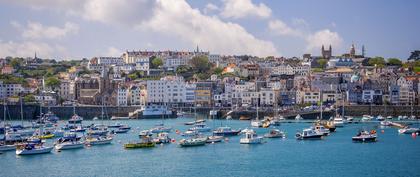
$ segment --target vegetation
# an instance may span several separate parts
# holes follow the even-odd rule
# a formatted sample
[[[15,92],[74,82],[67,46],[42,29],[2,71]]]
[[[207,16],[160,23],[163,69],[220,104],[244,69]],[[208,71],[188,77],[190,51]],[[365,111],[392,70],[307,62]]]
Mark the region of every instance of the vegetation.
[[[219,76],[222,74],[223,70],[224,69],[220,67],[216,67],[215,69],[214,67],[213,73]]]
[[[385,62],[386,63],[384,58],[382,57],[373,57],[375,58],[370,58],[368,62],[369,67],[370,66],[374,66],[379,67],[381,68],[385,66]]]
[[[322,72],[325,71],[321,68],[312,68],[312,71],[315,72]]]
[[[160,58],[153,56],[152,58],[151,56],[150,64],[150,68],[153,69],[157,69],[161,67],[162,65],[163,67],[163,60]]]
[[[388,65],[397,66],[402,66],[402,61],[400,59],[396,58],[388,58],[387,63]]]
[[[134,80],[144,77],[145,75],[144,71],[136,71],[134,72],[127,75],[129,76],[126,76],[132,80]]]
[[[317,62],[321,67],[321,68],[325,68],[327,64],[328,61],[325,59],[318,59]]]
[[[35,102],[35,98],[34,95],[30,94],[27,95],[23,97],[23,101],[26,103],[33,102]]]
[[[51,87],[52,90],[55,90],[60,87],[61,82],[57,77],[51,76],[53,77],[49,77],[45,80],[45,84],[47,87]]]
[[[28,83],[27,82],[23,77],[17,77],[13,75],[9,74],[0,74],[0,80],[4,81],[3,82],[3,83],[8,84],[22,84],[23,86],[27,86]]]
[[[190,63],[194,70],[198,71],[199,73],[206,72],[211,69],[211,64],[210,64],[208,59],[207,56],[196,56],[191,59]]]

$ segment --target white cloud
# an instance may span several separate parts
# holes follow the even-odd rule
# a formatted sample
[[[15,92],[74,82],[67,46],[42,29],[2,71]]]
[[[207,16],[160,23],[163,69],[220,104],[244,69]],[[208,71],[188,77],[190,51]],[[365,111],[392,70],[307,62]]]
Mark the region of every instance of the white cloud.
[[[207,4],[206,4],[205,8],[203,10],[204,13],[206,14],[211,12],[220,10],[219,7],[214,4],[210,3],[209,3]]]
[[[293,28],[287,25],[287,24],[280,20],[273,20],[269,22],[268,26],[271,31],[275,34],[277,35],[292,36],[301,37],[304,35],[301,31],[297,29],[293,29]]]
[[[188,42],[193,46],[198,45],[213,52],[224,54],[248,54],[260,56],[274,55],[279,54],[271,42],[258,39],[248,32],[241,26],[237,24],[228,22],[224,22],[216,17],[211,17],[201,14],[199,10],[190,8],[192,7],[186,1],[173,0],[159,0],[159,6],[156,11],[154,17],[148,22],[147,27],[155,31],[176,36]]]
[[[39,55],[37,56],[52,58],[55,51],[57,50],[61,51],[65,50],[63,47],[59,46],[52,46],[46,43],[38,42],[27,41],[18,43],[12,41],[4,42],[0,41],[0,57],[13,56],[26,57],[30,56],[34,56],[35,51]]]
[[[11,24],[16,28],[23,31],[21,36],[27,39],[59,39],[65,37],[70,34],[75,34],[79,31],[79,26],[76,24],[70,22],[66,22],[62,28],[61,27],[51,26],[45,26],[40,23],[36,22],[28,22],[27,26],[24,26],[12,20]]]
[[[109,47],[106,53],[106,56],[116,56],[114,57],[118,56],[121,56],[123,52],[121,50],[114,47]]]
[[[311,35],[310,35],[306,38],[307,44],[307,51],[310,51],[319,50],[322,46],[323,45],[329,46],[330,45],[334,47],[334,48],[338,48],[342,46],[343,40],[337,32],[333,32],[328,29],[324,29],[324,30],[317,31],[317,32]]]
[[[259,5],[253,4],[251,0],[223,0],[224,2],[224,7],[222,12],[221,15],[226,18],[232,18],[237,19],[246,17],[253,16],[261,18],[267,18],[271,16],[271,9],[264,4],[262,3],[257,4]]]

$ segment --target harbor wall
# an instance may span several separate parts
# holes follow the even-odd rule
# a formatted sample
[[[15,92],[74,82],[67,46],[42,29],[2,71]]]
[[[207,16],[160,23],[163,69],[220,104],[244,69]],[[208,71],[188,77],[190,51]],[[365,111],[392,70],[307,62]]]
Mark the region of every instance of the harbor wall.
[[[357,105],[354,105],[350,106],[346,106],[344,107],[345,113],[343,114],[350,116],[357,116],[368,115],[373,114],[371,115],[393,116],[395,117],[401,115],[403,115],[410,116],[412,112],[416,117],[420,117],[420,106],[412,106],[414,107],[408,106],[381,106]],[[341,109],[340,112],[341,114]]]

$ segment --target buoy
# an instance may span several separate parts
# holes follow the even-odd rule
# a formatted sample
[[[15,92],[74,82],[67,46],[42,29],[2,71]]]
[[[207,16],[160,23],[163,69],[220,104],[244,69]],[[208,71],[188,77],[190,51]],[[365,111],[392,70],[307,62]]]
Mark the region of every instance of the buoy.
[[[384,133],[384,130],[381,130],[381,133]]]
[[[174,139],[171,140],[173,144],[174,143],[177,141]]]
[[[414,137],[415,139],[417,135],[414,131],[412,134],[413,139]]]
[[[228,142],[229,140],[229,138],[225,138],[225,141]]]

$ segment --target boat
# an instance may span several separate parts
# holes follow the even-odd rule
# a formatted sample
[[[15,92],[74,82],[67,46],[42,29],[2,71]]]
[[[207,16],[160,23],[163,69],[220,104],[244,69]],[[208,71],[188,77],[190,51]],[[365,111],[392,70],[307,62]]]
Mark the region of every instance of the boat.
[[[83,117],[80,116],[76,114],[74,114],[68,121],[69,124],[81,124],[83,120]]]
[[[112,136],[87,136],[85,140],[85,144],[90,145],[98,145],[111,144],[112,140],[113,140]]]
[[[151,137],[151,135],[147,134],[140,136],[140,141],[135,142],[131,142],[124,144],[124,148],[130,149],[133,148],[148,148],[155,147],[155,143],[156,144]]]
[[[46,122],[57,123],[57,122],[59,119],[60,118],[53,113],[54,112],[49,111],[43,115],[41,119]]]
[[[299,113],[295,118],[295,120],[302,120],[303,119]]]
[[[353,123],[354,119],[352,116],[346,116],[346,122],[349,123]]]
[[[376,141],[377,135],[376,136],[376,131],[374,130],[370,131],[372,132],[364,131],[360,131],[356,136],[352,137],[352,140],[355,142],[372,142]]]
[[[109,125],[106,127],[111,128],[118,128],[124,125],[125,124],[122,124],[118,122],[113,125]]]
[[[158,133],[167,132],[169,133],[172,129],[172,127],[166,127],[159,125],[155,127],[151,129],[150,128],[151,133]]]
[[[380,124],[382,126],[391,126],[392,124],[392,122],[390,121],[381,121]]]
[[[240,132],[244,133],[244,135],[240,140],[240,144],[260,144],[264,142],[264,137],[258,136],[254,130],[250,129],[245,129],[242,131]]]
[[[363,115],[361,121],[369,121],[373,119],[373,117],[369,115]]]
[[[336,127],[343,127],[344,125],[344,121],[342,117],[338,116],[336,116],[335,118],[334,116],[333,122],[335,126]]]
[[[325,127],[320,125],[315,125],[317,126],[312,127],[315,132],[319,134],[321,134],[325,136],[329,135],[330,133],[330,131],[326,128]]]
[[[416,119],[416,116],[412,115],[409,117],[409,119],[414,120]]]
[[[258,127],[256,128],[261,127],[263,126],[263,125],[262,121],[256,120],[252,120],[251,123],[252,128],[253,127]]]
[[[177,118],[177,116],[176,111],[173,111],[168,108],[168,107],[160,105],[148,105],[150,106],[146,106],[144,110],[142,111],[141,118],[145,119],[150,118],[159,118],[163,117],[170,118]]]
[[[213,136],[208,136],[207,139],[207,141],[205,142],[209,143],[213,143],[222,142],[222,141],[224,138],[225,137],[221,136],[211,135]]]
[[[284,132],[277,129],[271,129],[268,134],[267,132],[264,136],[266,138],[285,138],[286,136],[286,134]]]
[[[170,138],[168,133],[166,132],[161,132],[163,133],[159,133],[158,132],[157,137],[154,138],[153,141],[154,142],[157,144],[163,144],[170,143],[172,139]]]
[[[270,119],[270,125],[276,126],[280,126],[281,124],[281,120],[284,120],[284,118],[282,119],[274,117],[271,121]]]
[[[87,133],[88,136],[104,136],[108,134],[110,132],[105,128],[101,129],[89,129]]]
[[[325,128],[329,130],[329,132],[335,132],[336,128],[336,126],[334,122],[332,121],[322,121],[318,120],[320,121],[315,122],[315,126],[320,125],[324,126]]]
[[[123,133],[128,133],[126,132],[130,131],[131,127],[128,126],[128,125],[124,125],[120,127],[116,130],[113,130],[113,132],[118,134]]]
[[[211,128],[207,126],[205,125],[207,124],[201,123],[197,124],[195,124],[195,126],[191,128],[188,129],[192,131],[203,132],[207,132],[211,131]]]
[[[55,144],[55,149],[57,150],[61,150],[74,149],[83,148],[84,144],[81,140],[80,136],[79,138],[75,133],[67,133],[66,135],[61,138],[58,139]]]
[[[219,127],[215,130],[213,132],[214,135],[219,136],[234,136],[238,135],[241,131],[241,129],[235,129],[237,130],[230,128],[232,127],[225,126],[223,127]]]
[[[154,134],[149,130],[144,130],[140,131],[139,135],[140,137],[147,136],[151,136]]]
[[[18,145],[16,148],[16,154],[19,155],[29,155],[40,154],[49,153],[52,151],[53,147],[48,147],[43,145],[43,143],[36,144],[26,143],[24,144]]]
[[[207,137],[194,137],[187,139],[183,139],[179,141],[179,145],[182,147],[183,147],[200,146],[205,145],[207,141]]]
[[[418,128],[413,128],[405,127],[403,128],[398,130],[399,133],[402,134],[410,134],[420,132],[420,129]]]
[[[70,132],[85,132],[86,130],[87,129],[81,126],[76,126],[75,128],[71,129],[70,128]]]
[[[16,145],[14,144],[9,144],[11,145],[5,144],[0,144],[0,152],[3,151],[17,150],[16,149]]]
[[[376,118],[377,121],[382,121],[386,119],[382,116],[380,115],[379,114]]]
[[[129,117],[121,116],[113,116],[109,119],[114,120],[126,120],[131,119]]]
[[[300,140],[311,139],[320,139],[324,136],[323,135],[322,133],[319,133],[310,128],[306,129],[303,129],[302,132],[297,132],[295,136],[296,138],[296,139]]]
[[[190,121],[192,122],[185,122],[184,125],[193,125],[197,122],[194,121]]]
[[[387,116],[386,119],[392,119],[394,117],[390,116]]]

